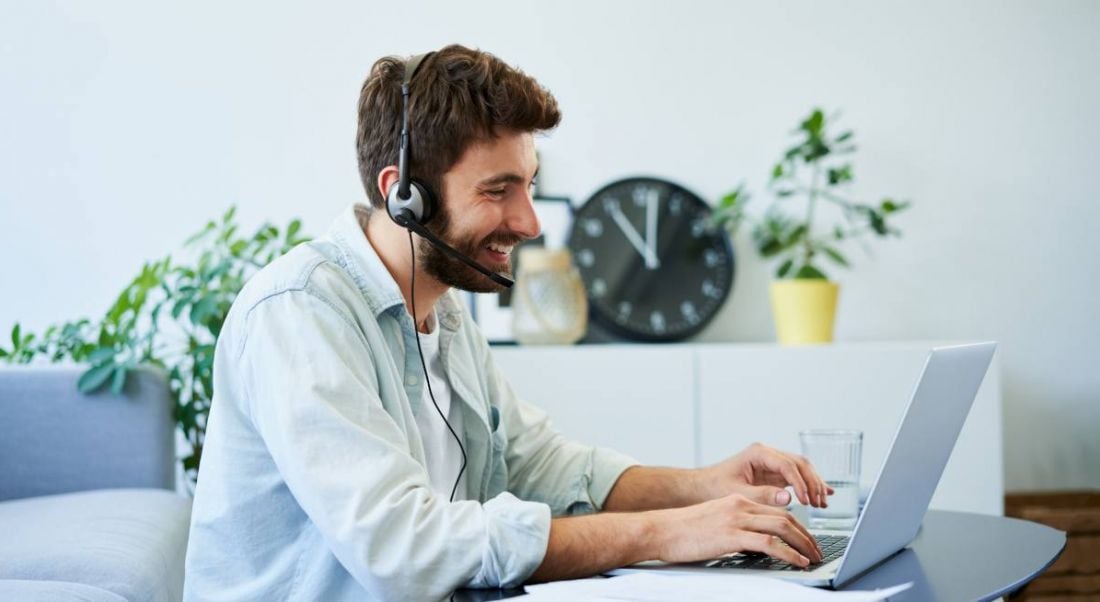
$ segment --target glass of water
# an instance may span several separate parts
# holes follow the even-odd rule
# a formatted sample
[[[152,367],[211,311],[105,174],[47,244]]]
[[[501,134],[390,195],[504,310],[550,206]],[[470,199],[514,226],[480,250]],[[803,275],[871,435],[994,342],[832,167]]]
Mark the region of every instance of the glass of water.
[[[809,526],[813,529],[830,529],[849,530],[854,528],[859,510],[859,489],[862,447],[862,432],[857,430],[836,430],[814,429],[799,432],[802,452],[809,460],[817,472],[836,493],[827,497],[828,508],[809,508]]]

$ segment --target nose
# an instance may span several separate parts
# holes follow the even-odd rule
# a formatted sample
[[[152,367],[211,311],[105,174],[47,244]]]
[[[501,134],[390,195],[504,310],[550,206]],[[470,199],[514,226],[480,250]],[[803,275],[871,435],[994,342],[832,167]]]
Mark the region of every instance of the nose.
[[[541,232],[541,225],[534,207],[534,199],[529,191],[517,197],[510,208],[510,213],[507,224],[509,229],[516,234],[527,239],[536,238]]]

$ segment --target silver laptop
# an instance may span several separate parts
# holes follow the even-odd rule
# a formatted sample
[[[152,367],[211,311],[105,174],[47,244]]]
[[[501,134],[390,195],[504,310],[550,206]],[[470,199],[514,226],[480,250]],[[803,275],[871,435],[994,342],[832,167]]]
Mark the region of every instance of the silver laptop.
[[[991,361],[996,345],[994,342],[933,348],[929,354],[889,451],[852,532],[811,531],[822,545],[823,554],[831,547],[835,558],[803,570],[766,556],[741,554],[699,563],[677,564],[645,562],[613,572],[620,573],[642,570],[697,572],[734,571],[738,574],[774,577],[815,586],[838,587],[869,570],[908,545],[916,535],[931,499]]]

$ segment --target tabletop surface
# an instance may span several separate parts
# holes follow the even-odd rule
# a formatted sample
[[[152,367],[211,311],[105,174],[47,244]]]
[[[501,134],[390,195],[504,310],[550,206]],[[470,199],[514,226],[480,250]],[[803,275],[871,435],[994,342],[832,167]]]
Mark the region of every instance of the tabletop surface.
[[[1004,517],[958,512],[930,510],[926,515],[920,532],[908,547],[842,588],[846,590],[872,590],[912,581],[914,587],[894,597],[890,601],[934,601],[989,600],[1005,595],[1023,586],[1052,564],[1062,552],[1066,543],[1065,533],[1033,522]],[[525,595],[522,589],[507,590],[461,590],[452,597],[455,602],[495,600]]]

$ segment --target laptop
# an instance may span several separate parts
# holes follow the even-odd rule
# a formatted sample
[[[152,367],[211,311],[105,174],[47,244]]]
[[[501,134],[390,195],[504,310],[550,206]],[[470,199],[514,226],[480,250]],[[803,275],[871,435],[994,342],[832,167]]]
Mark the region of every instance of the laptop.
[[[887,455],[854,528],[851,532],[811,530],[820,545],[824,558],[822,562],[803,569],[765,555],[752,553],[739,554],[697,563],[673,564],[652,561],[641,563],[611,572],[619,574],[641,570],[654,570],[713,574],[724,570],[739,575],[769,576],[813,586],[838,587],[861,575],[905,548],[917,534],[930,501],[989,366],[996,347],[995,341],[934,348],[930,351]]]

